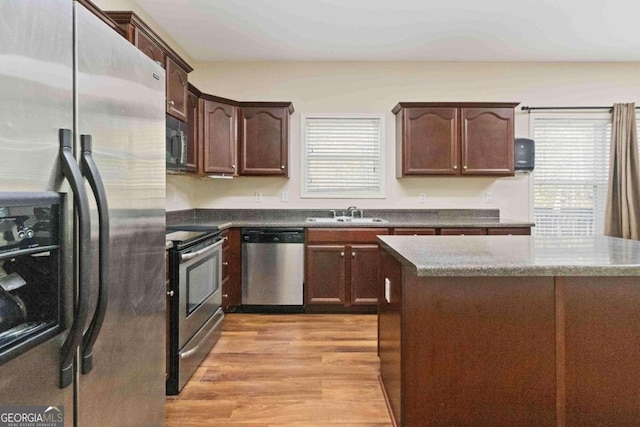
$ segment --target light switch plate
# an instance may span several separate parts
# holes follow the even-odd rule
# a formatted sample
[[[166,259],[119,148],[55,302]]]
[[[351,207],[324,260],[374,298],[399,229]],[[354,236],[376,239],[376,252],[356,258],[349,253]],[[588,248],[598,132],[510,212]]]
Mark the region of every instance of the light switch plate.
[[[256,192],[254,193],[255,201],[258,202],[262,202],[262,193],[260,192]]]
[[[426,193],[419,193],[419,203],[425,203],[426,201]]]
[[[288,197],[288,192],[287,190],[283,190],[281,193],[281,201],[284,202],[288,202],[289,198]]]

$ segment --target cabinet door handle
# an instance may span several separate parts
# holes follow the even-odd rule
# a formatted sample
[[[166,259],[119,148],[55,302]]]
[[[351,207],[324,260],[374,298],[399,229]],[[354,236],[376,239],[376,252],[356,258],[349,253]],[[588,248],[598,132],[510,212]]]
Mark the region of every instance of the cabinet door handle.
[[[172,100],[170,100],[169,103],[169,105],[174,106],[175,104],[176,103]]]
[[[281,169],[284,170],[285,169],[285,165],[281,165]]]
[[[228,298],[228,294],[223,294],[222,297],[224,298]]]
[[[356,255],[356,253],[354,252],[352,252],[352,257],[355,257]]]
[[[231,168],[234,169],[236,168],[236,165],[231,165]]]
[[[464,168],[462,169],[467,170],[467,166],[466,165],[462,167]]]
[[[344,257],[345,253],[343,252],[341,252],[340,255],[342,257]]]
[[[175,296],[174,295],[174,291],[172,290],[168,292],[167,291],[167,295],[171,297]]]
[[[229,265],[229,264],[230,263],[226,262],[221,263],[224,265],[222,266],[226,266],[225,267]]]
[[[458,168],[457,164],[456,166],[455,164],[453,167],[454,170],[457,170]]]

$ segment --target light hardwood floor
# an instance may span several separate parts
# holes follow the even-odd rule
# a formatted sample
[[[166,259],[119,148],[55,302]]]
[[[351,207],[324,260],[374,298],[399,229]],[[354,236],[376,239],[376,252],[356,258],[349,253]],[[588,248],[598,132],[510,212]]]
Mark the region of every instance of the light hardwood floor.
[[[282,315],[228,314],[225,319],[222,337],[183,390],[178,396],[167,397],[166,408],[167,427],[212,426],[257,427],[317,427],[321,426],[378,427],[391,427],[391,423],[378,381],[379,365],[377,354],[377,327],[375,315],[324,315],[316,314]]]

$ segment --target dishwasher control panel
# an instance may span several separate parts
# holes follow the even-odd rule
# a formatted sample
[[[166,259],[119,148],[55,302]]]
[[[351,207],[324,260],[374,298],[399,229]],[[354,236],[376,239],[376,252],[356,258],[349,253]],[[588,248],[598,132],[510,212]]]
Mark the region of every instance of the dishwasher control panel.
[[[280,228],[264,228],[260,229],[242,229],[242,239],[243,243],[304,243],[304,230],[295,228],[288,229]]]

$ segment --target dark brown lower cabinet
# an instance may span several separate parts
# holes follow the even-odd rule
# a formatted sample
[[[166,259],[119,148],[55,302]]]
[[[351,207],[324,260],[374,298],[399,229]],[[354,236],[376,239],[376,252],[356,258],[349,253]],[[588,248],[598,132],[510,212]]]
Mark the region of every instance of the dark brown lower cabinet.
[[[170,307],[171,302],[170,299],[172,295],[170,293],[170,283],[169,260],[169,252],[168,249],[165,253],[165,321],[165,381],[169,376],[170,365],[169,367],[170,359],[170,350],[169,346],[170,340],[170,323],[169,319]]]
[[[385,228],[373,229],[308,229],[305,258],[305,305],[309,311],[375,312],[377,304],[378,254],[377,235],[388,234],[389,230]]]
[[[640,426],[640,364],[638,331],[640,327],[640,287],[636,277],[499,276],[495,277],[418,277],[385,250],[381,250],[380,261],[378,328],[381,379],[389,408],[397,426]]]
[[[222,308],[226,311],[231,311],[236,307],[241,305],[242,294],[241,289],[241,229],[234,228],[222,231],[222,236],[225,240],[222,251]]]
[[[345,282],[346,272],[345,253],[347,249],[345,245],[308,245],[306,249],[306,268],[305,291],[306,295],[305,304],[316,304],[347,305]]]
[[[377,304],[378,299],[378,288],[377,284],[378,278],[378,265],[379,249],[377,244],[365,244],[361,245],[350,245],[350,271],[351,275],[350,280],[350,305],[373,305]]]
[[[559,346],[558,353],[565,356],[558,363],[560,391],[566,417],[564,426],[640,426],[640,309],[640,285],[637,277],[566,277],[557,282],[558,303],[561,308],[562,320],[559,325],[561,332],[558,337]]]

